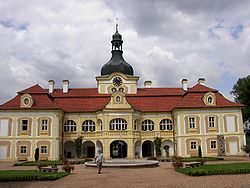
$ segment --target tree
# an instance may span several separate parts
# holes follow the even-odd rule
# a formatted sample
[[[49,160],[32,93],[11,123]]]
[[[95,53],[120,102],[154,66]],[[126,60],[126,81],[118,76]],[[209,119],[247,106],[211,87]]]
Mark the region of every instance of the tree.
[[[250,119],[250,75],[247,75],[249,76],[243,78],[239,78],[236,84],[234,84],[233,89],[231,92],[231,94],[233,94],[237,103],[240,103],[246,105],[246,108],[243,109],[243,120],[245,121],[249,119]]]
[[[201,146],[198,146],[198,154],[199,158],[202,158],[202,153]]]
[[[82,154],[83,139],[83,138],[84,137],[80,136],[76,139],[74,139],[74,143],[76,152],[77,158],[80,158]]]
[[[161,157],[161,150],[162,138],[156,137],[154,140],[155,148],[156,152],[156,156],[159,157]]]
[[[34,156],[36,163],[38,161],[39,157],[39,148],[37,148],[36,147]]]

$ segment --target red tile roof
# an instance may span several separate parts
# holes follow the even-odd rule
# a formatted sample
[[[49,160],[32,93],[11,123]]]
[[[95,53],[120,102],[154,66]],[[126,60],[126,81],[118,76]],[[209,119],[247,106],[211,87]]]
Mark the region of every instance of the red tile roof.
[[[205,86],[200,84],[198,84],[193,87],[188,89],[188,91],[185,91],[181,88],[139,88],[136,94],[127,94],[126,98],[129,104],[136,110],[143,112],[169,112],[177,108],[206,108],[237,107],[244,107],[243,105],[229,101],[224,97],[216,90]],[[42,109],[60,109],[66,112],[93,112],[101,110],[105,108],[108,103],[110,99],[111,94],[98,94],[97,88],[83,88],[69,89],[69,93],[63,93],[61,89],[55,89],[53,93],[51,94],[48,93],[48,89],[44,89],[38,85],[34,85],[34,86],[19,92],[17,96],[4,104],[0,106],[0,110],[16,109],[20,110],[25,109],[20,107],[20,101],[21,95],[25,93],[29,93],[33,97],[35,102],[33,106],[28,109],[35,109],[33,110]],[[209,91],[215,93],[216,97],[216,106],[205,105],[202,99],[205,93]]]

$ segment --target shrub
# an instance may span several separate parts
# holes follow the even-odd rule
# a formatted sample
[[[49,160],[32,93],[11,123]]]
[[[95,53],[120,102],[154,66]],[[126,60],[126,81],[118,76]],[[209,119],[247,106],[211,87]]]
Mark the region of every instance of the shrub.
[[[192,169],[189,173],[189,175],[194,176],[202,176],[207,175],[207,172],[205,170],[201,169]]]
[[[63,163],[65,164],[62,166],[62,170],[63,170],[68,173],[72,173],[70,172],[72,171],[76,168],[72,165],[71,165],[69,161],[65,160]]]
[[[175,155],[174,157],[173,155],[172,162],[173,160],[172,164],[175,170],[184,166],[183,161],[182,163],[182,158]]]

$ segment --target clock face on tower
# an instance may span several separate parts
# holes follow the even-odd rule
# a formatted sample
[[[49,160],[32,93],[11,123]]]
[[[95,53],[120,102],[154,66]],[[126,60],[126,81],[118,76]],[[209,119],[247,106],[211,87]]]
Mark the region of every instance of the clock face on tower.
[[[113,84],[116,86],[120,86],[122,83],[122,79],[119,77],[115,77],[113,80]]]

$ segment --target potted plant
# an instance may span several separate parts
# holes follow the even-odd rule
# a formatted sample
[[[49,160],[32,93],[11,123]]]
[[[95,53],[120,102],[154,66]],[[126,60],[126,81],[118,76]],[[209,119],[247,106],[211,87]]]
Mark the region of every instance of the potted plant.
[[[71,165],[69,161],[64,161],[64,163],[62,167],[62,171],[63,170],[66,172],[71,173],[71,171],[72,171],[76,168],[72,165]]]

